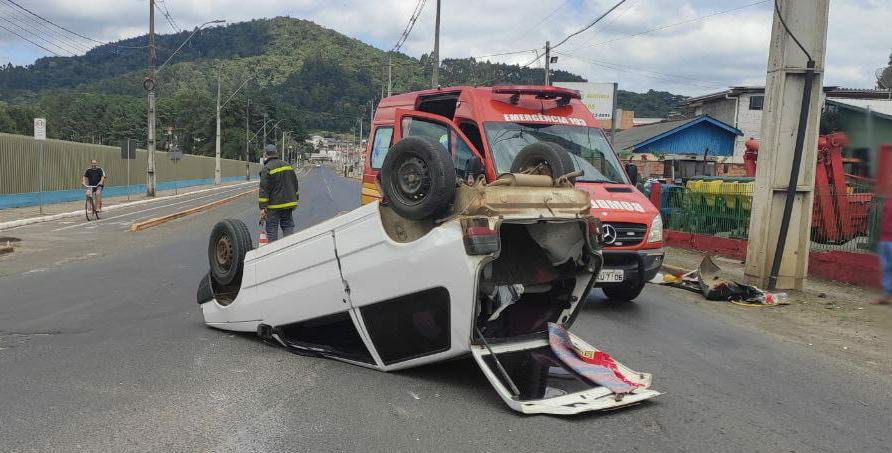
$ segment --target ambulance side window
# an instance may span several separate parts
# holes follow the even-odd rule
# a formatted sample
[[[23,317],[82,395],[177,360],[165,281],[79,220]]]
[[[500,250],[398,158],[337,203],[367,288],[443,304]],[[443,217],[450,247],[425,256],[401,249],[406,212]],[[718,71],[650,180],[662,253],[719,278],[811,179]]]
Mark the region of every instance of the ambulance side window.
[[[383,163],[390,146],[393,133],[392,127],[379,127],[375,133],[370,159],[370,166],[374,169],[380,169]]]

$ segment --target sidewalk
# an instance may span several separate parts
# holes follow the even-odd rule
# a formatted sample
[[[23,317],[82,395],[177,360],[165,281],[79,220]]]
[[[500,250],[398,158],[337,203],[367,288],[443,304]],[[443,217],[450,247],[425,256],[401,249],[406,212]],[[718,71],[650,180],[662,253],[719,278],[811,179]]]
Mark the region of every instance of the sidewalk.
[[[0,224],[20,220],[60,214],[84,210],[84,200],[74,201],[44,205],[42,214],[39,206],[31,206],[15,208],[0,209]],[[225,183],[219,186],[213,184],[192,186],[176,189],[156,191],[156,199],[161,199],[175,195],[182,195],[216,187],[222,188],[247,183],[243,180],[234,182]],[[113,206],[138,201],[149,200],[145,193],[131,194],[129,201],[127,196],[103,197],[103,211]],[[256,179],[251,179],[255,184],[260,182]]]
[[[892,311],[889,307],[870,305],[871,301],[879,297],[879,292],[872,288],[809,277],[802,291],[788,291],[790,305],[759,308],[748,308],[724,302],[710,301],[699,295],[680,289],[666,287],[672,291],[677,291],[681,300],[688,300],[764,330],[786,341],[793,341],[809,348],[818,348],[836,357],[874,369],[881,369],[892,372],[892,334]],[[684,249],[667,247],[664,268],[673,272],[677,269],[696,270],[704,254]],[[744,264],[740,261],[722,257],[714,257],[714,261],[722,270],[723,277],[744,283]]]

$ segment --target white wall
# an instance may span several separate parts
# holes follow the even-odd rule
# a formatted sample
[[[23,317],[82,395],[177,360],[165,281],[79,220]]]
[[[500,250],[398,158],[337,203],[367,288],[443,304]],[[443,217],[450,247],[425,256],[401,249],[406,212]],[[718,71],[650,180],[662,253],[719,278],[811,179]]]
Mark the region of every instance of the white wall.
[[[737,112],[737,122],[734,126],[740,130],[744,134],[736,139],[734,157],[733,162],[742,163],[745,149],[744,143],[751,137],[761,140],[761,123],[763,110],[749,110],[751,96],[764,96],[761,94],[740,94]]]

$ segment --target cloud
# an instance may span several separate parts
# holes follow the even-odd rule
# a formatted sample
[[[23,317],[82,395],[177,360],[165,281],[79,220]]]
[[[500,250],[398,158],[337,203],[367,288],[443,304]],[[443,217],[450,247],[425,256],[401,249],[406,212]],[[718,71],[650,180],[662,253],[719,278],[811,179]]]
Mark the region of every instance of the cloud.
[[[618,81],[622,88],[637,91],[654,89],[692,95],[714,91],[730,85],[764,83],[772,18],[771,3],[752,0],[629,0],[599,24],[556,49],[559,60],[555,67],[574,72],[594,81]],[[616,0],[449,0],[442,2],[440,57],[464,57],[543,47],[547,39],[554,44],[586,24],[613,5]],[[187,29],[211,19],[223,18],[230,22],[285,15],[307,19],[388,50],[401,34],[418,0],[249,0],[164,0],[177,25]],[[832,0],[824,84],[857,87],[872,87],[874,70],[886,63],[892,48],[892,3],[887,0]],[[28,0],[27,7],[64,26],[103,41],[131,37],[147,30],[148,2],[144,0]],[[426,0],[426,7],[402,51],[415,57],[432,50],[435,0]],[[6,60],[25,65],[46,53],[0,30],[0,63]],[[523,64],[534,58],[534,52],[490,58],[494,61]],[[156,28],[159,33],[172,32],[163,15],[156,14]],[[691,21],[633,37],[637,33],[689,20]]]

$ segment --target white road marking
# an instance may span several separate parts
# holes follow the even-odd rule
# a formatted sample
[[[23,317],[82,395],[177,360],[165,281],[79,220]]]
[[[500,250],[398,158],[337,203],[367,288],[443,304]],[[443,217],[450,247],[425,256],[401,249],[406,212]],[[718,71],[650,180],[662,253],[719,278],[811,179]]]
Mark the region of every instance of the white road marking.
[[[234,190],[222,190],[222,191],[189,199],[184,201],[154,207],[136,211],[112,217],[104,218],[98,220],[90,223],[79,223],[75,225],[57,228],[51,231],[56,232],[79,227],[84,227],[87,229],[94,229],[96,224],[107,222],[107,221],[130,216],[141,213],[165,208],[190,203],[193,201],[216,196],[223,194],[227,194],[236,191]],[[87,226],[92,224],[94,226]]]

